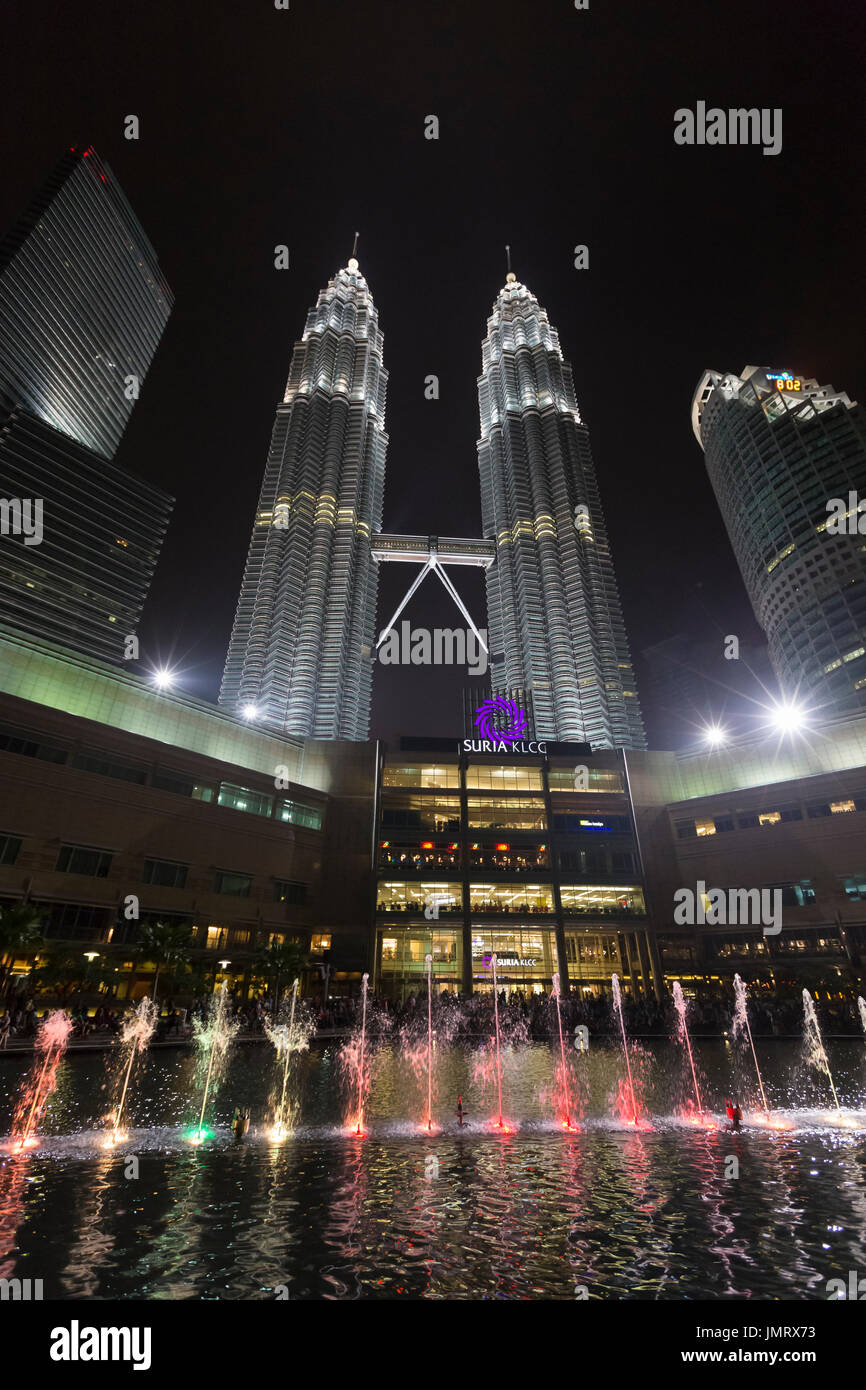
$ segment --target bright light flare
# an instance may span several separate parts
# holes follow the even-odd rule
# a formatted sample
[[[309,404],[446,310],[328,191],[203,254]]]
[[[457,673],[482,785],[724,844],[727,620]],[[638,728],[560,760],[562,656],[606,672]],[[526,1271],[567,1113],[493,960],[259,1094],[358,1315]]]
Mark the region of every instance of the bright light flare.
[[[774,727],[781,733],[795,733],[805,728],[807,712],[794,701],[786,702],[774,706],[770,712],[771,721]]]
[[[720,747],[727,743],[728,739],[727,733],[720,725],[712,724],[706,727],[703,734],[704,740],[708,747]]]
[[[176,678],[175,673],[168,668],[163,667],[155,670],[152,677],[154,685],[159,689],[164,690],[170,689],[174,686]]]

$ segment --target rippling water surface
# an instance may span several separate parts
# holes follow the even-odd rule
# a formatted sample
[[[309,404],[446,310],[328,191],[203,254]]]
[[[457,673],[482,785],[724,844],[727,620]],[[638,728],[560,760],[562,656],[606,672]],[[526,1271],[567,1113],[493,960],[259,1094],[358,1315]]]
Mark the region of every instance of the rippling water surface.
[[[829,1050],[846,1124],[829,1110],[822,1082],[803,1069],[797,1044],[774,1041],[762,1046],[768,1095],[791,1128],[769,1133],[749,1124],[754,1084],[727,1046],[699,1042],[701,1099],[717,1119],[731,1084],[747,1112],[747,1129],[739,1137],[687,1124],[677,1114],[690,1093],[677,1048],[656,1042],[635,1059],[653,1129],[638,1133],[619,1122],[610,1103],[621,1075],[621,1054],[611,1045],[570,1060],[574,1107],[582,1112],[580,1133],[565,1133],[556,1123],[551,1049],[536,1044],[503,1055],[503,1093],[510,1134],[491,1133],[490,1071],[471,1050],[448,1049],[436,1058],[435,1133],[422,1129],[426,1083],[391,1046],[378,1053],[364,1138],[346,1133],[335,1049],[314,1050],[303,1059],[295,1079],[300,1118],[295,1134],[280,1146],[269,1143],[264,1121],[276,1071],[267,1045],[238,1045],[214,1110],[214,1137],[197,1149],[184,1142],[195,1113],[194,1060],[187,1051],[153,1053],[131,1102],[129,1139],[117,1152],[103,1151],[97,1118],[107,1109],[104,1055],[75,1055],[63,1064],[38,1149],[21,1155],[0,1154],[0,1276],[42,1278],[46,1298],[463,1298],[658,1299],[722,1297],[798,1299],[827,1298],[826,1281],[866,1267],[866,1060],[863,1043],[835,1041]],[[15,1093],[28,1062],[8,1056],[0,1061],[1,1132],[7,1132]],[[244,1143],[233,1142],[227,1124],[237,1103],[251,1106],[254,1127]],[[469,1121],[461,1131],[452,1114],[461,1094]]]

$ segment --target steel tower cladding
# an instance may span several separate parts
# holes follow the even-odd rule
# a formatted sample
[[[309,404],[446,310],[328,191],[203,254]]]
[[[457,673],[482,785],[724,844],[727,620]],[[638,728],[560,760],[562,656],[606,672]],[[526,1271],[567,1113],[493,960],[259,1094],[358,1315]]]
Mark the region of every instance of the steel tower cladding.
[[[151,244],[109,166],[103,163],[91,145],[68,149],[15,226],[0,242],[0,382],[6,394],[37,418],[105,459],[113,459],[171,312],[173,297]]]
[[[371,554],[371,534],[381,528],[387,437],[384,426],[387,381],[377,311],[357,261],[353,257],[320,294],[309,314],[302,339],[295,344],[285,396],[277,413],[219,700],[237,713],[254,706],[256,721],[294,735],[327,739],[367,739],[369,727],[378,573]]]
[[[590,742],[594,747],[646,747],[633,670],[587,431],[578,411],[570,365],[563,360],[558,335],[536,298],[510,271],[488,322],[479,387],[481,438],[478,444],[484,536],[496,540],[496,562],[487,572],[488,619],[491,653],[491,679],[494,692],[521,690],[531,693],[535,736],[553,740]]]
[[[784,695],[826,716],[866,709],[866,544],[857,499],[866,497],[866,414],[845,393],[788,372],[747,366],[740,375],[706,370],[696,388],[692,406],[692,425],[758,622],[767,635],[770,658]],[[839,526],[827,505],[837,498],[845,518]]]

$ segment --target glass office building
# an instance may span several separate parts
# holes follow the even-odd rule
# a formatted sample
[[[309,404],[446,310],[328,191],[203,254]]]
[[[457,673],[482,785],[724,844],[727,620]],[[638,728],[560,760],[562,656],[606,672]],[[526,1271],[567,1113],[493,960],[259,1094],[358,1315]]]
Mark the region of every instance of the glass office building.
[[[41,543],[28,545],[25,535],[6,534],[0,545],[0,612],[3,622],[50,641],[106,661],[123,661],[124,637],[135,634],[174,504],[165,493],[76,443],[19,406],[13,406],[0,395],[0,494],[4,498],[38,498],[43,506]]]
[[[40,638],[106,661],[123,661],[126,637],[135,634],[174,503],[164,492],[116,465],[113,459],[169,315],[173,300],[151,245],[113,175],[91,147],[73,147],[67,153],[0,246],[0,495],[3,511],[0,551],[0,621]]]
[[[739,376],[707,370],[700,380],[692,404],[692,423],[756,617],[767,636],[771,661],[784,695],[825,716],[866,709],[866,519],[858,510],[858,499],[866,498],[866,415],[845,393],[788,372],[749,366]]]
[[[366,740],[369,727],[378,571],[371,552],[371,535],[381,527],[387,438],[384,427],[387,379],[377,312],[359,264],[353,257],[320,294],[293,353],[287,387],[277,413],[219,698],[224,707],[287,734],[329,739]]]
[[[109,166],[101,161],[92,147],[70,147],[16,224],[0,242],[0,385],[7,395],[44,423],[106,459],[113,459],[172,309],[173,297],[151,244]]]
[[[535,297],[510,271],[493,307],[483,348],[483,369],[478,382],[481,434],[478,445],[484,537],[496,540],[496,561],[486,574],[491,661],[490,673],[493,692],[524,691],[531,699],[536,737],[544,739],[588,741],[594,747],[645,748],[639,703],[588,433],[577,406],[570,364],[563,360],[558,334]]]
[[[614,751],[591,754],[586,745],[549,744],[547,753],[474,754],[447,740],[403,739],[400,749],[385,754],[378,793],[374,975],[377,992],[397,1000],[424,987],[428,953],[437,989],[470,993],[492,987],[491,958],[495,952],[501,987],[535,993],[551,990],[555,971],[573,986],[597,994],[617,971],[633,987],[661,987],[661,969],[648,928],[644,889],[622,755]]]

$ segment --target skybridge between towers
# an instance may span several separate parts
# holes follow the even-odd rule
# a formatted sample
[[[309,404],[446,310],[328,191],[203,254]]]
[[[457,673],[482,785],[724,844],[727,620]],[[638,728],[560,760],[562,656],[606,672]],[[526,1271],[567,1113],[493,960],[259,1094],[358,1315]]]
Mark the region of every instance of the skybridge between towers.
[[[495,544],[494,540],[429,536],[374,534],[371,541],[372,558],[378,563],[391,562],[415,563],[421,567],[391,619],[380,632],[376,645],[377,649],[395,626],[406,606],[429,572],[435,573],[458,608],[483,650],[487,653],[488,648],[446,571],[445,566],[458,565],[479,567],[487,571],[495,561]]]

